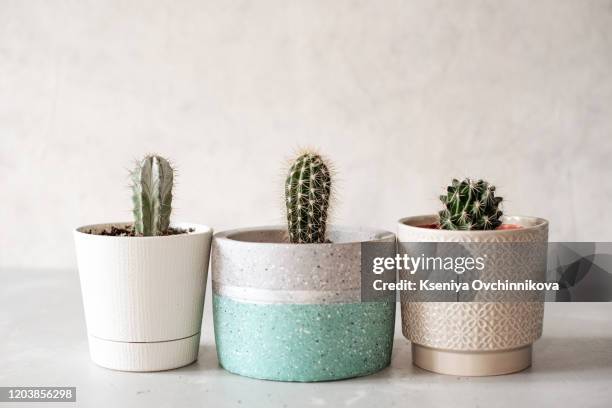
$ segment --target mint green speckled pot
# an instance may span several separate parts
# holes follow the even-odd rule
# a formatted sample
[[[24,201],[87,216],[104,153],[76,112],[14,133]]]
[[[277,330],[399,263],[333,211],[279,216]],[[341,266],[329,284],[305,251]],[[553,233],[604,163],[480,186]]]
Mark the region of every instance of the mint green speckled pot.
[[[395,301],[361,303],[361,242],[395,242],[395,235],[387,231],[353,228],[331,228],[327,236],[333,243],[319,244],[290,244],[285,240],[286,232],[282,227],[262,227],[222,232],[215,235],[212,247],[213,312],[218,359],[222,367],[231,372],[249,377],[272,380],[305,382],[335,380],[371,374],[389,365],[393,341],[395,310]]]

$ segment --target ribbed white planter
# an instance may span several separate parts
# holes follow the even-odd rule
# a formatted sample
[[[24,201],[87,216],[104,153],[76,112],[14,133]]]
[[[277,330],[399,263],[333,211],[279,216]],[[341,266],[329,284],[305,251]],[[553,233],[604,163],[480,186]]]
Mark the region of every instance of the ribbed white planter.
[[[403,296],[401,307],[403,335],[412,342],[412,356],[414,364],[427,370],[449,375],[480,376],[506,374],[522,370],[530,366],[532,361],[532,345],[542,334],[544,304],[540,301],[489,301],[490,293],[469,302],[415,302]],[[488,252],[488,264],[481,279],[520,281],[524,279],[544,280],[546,271],[546,244],[548,236],[548,221],[533,217],[504,217],[504,223],[519,225],[520,229],[481,231],[453,231],[419,227],[437,222],[437,215],[401,218],[398,225],[398,238],[401,247],[410,248],[411,243],[435,242],[450,243],[468,243],[478,251]]]
[[[106,368],[128,371],[157,371],[181,367],[197,360],[212,230],[207,226],[191,224],[174,224],[173,226],[183,228],[194,228],[193,232],[178,235],[147,237],[120,237],[89,234],[84,231],[98,231],[115,226],[127,226],[127,222],[83,226],[74,231],[76,250],[91,357],[94,362]]]

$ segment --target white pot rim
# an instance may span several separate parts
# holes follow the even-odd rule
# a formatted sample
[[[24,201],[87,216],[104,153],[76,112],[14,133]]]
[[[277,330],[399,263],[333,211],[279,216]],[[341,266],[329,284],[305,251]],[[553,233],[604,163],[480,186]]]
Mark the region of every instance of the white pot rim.
[[[207,225],[185,222],[171,223],[171,226],[177,228],[190,229],[188,228],[194,229],[194,231],[181,234],[158,236],[114,236],[94,234],[87,233],[86,231],[90,229],[95,229],[115,227],[133,226],[133,222],[111,222],[107,223],[89,224],[78,227],[73,230],[76,235],[86,237],[93,239],[135,240],[157,240],[184,239],[196,235],[213,235],[213,229]]]
[[[352,245],[367,242],[383,242],[395,239],[395,234],[389,231],[381,229],[368,227],[348,226],[332,225],[328,226],[328,231],[334,231],[346,233],[363,234],[369,234],[373,237],[369,239],[354,239],[335,242],[321,243],[295,244],[287,241],[278,242],[274,241],[258,241],[243,239],[239,239],[239,235],[247,233],[259,232],[264,233],[286,233],[288,227],[279,225],[269,225],[267,226],[262,226],[232,229],[219,232],[214,235],[214,240],[225,241],[230,241],[235,244],[254,245],[276,246],[280,247],[289,245],[293,246],[296,245],[312,247],[325,247],[343,245]]]
[[[548,227],[549,222],[543,218],[531,216],[511,215],[507,216],[505,214],[502,218],[502,224],[514,224],[519,225],[523,228],[517,229],[487,230],[459,230],[433,229],[428,229],[428,234],[434,235],[438,234],[443,235],[453,234],[457,235],[474,234],[498,234],[509,235],[542,229]],[[421,230],[424,228],[419,225],[425,225],[439,222],[439,216],[436,214],[421,215],[405,217],[398,220],[398,228],[408,230]]]

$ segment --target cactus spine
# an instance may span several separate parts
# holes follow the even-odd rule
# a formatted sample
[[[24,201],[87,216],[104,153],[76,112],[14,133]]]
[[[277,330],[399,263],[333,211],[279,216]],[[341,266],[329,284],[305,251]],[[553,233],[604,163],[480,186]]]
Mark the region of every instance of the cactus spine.
[[[501,218],[503,214],[499,207],[503,199],[502,197],[495,197],[495,187],[487,182],[482,180],[475,181],[468,178],[462,181],[453,178],[451,185],[447,187],[447,194],[439,196],[445,208],[439,212],[440,222],[440,228],[450,230],[489,230],[494,229],[501,225]]]
[[[330,170],[319,154],[308,151],[300,155],[292,164],[286,179],[285,188],[287,216],[289,238],[292,243],[326,243],[326,225],[332,185]]]
[[[142,236],[153,236],[166,234],[170,224],[170,218],[172,207],[172,195],[174,170],[166,159],[156,155],[148,155],[139,162],[131,174],[132,180],[134,227],[135,235]]]

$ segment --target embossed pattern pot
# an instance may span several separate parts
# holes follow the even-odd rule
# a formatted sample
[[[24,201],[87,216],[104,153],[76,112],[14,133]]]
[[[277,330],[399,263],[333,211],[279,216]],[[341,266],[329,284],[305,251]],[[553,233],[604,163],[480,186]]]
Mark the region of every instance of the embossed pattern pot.
[[[540,337],[542,332],[544,305],[542,301],[478,301],[486,297],[470,302],[411,302],[408,297],[402,296],[402,327],[404,336],[412,342],[412,356],[414,364],[427,370],[450,375],[479,376],[506,374],[522,370],[530,366],[532,361],[532,343]],[[517,225],[522,228],[485,231],[452,231],[421,227],[437,223],[437,215],[402,218],[398,226],[398,238],[401,247],[410,247],[409,243],[438,242],[458,242],[488,245],[489,257],[484,273],[485,278],[515,281],[527,278],[544,281],[546,270],[546,244],[548,237],[548,221],[539,218],[514,216],[504,218],[504,223]]]
[[[393,301],[361,303],[361,242],[395,242],[395,235],[387,231],[351,228],[331,228],[327,237],[334,243],[314,244],[292,244],[285,241],[286,231],[280,227],[263,227],[222,232],[215,235],[212,248],[212,273],[214,322],[217,351],[220,364],[228,371],[245,376],[269,380],[309,382],[340,379],[371,374],[390,364],[394,327],[395,305]]]
[[[137,237],[105,236],[85,233],[90,230],[99,232],[112,226],[125,227],[128,223],[116,223],[84,226],[75,230],[74,234],[91,358],[97,364],[107,368],[128,371],[155,371],[173,369],[196,361],[198,354],[203,306],[212,231],[209,227],[192,224],[174,224],[175,227],[195,229],[190,233],[165,236]]]

